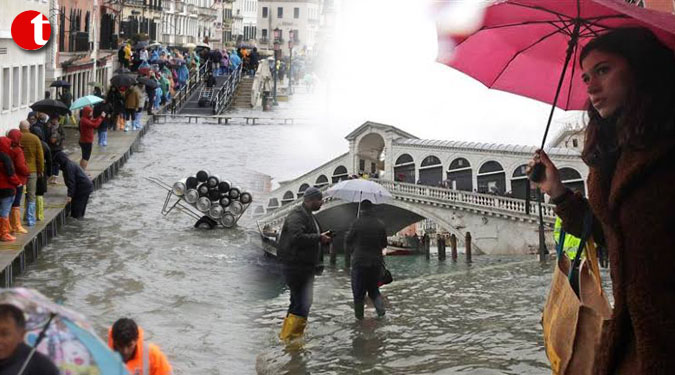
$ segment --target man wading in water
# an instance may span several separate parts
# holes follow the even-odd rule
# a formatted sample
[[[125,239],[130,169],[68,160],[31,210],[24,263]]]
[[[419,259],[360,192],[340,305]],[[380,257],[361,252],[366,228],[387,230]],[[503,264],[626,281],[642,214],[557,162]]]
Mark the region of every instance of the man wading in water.
[[[290,305],[280,333],[280,339],[287,341],[302,337],[306,324],[313,297],[313,285],[315,274],[319,274],[323,268],[319,266],[321,246],[332,242],[332,236],[330,231],[321,233],[321,229],[312,212],[319,210],[323,203],[321,190],[311,186],[304,193],[304,201],[302,205],[295,208],[288,215],[282,228],[279,244],[278,256],[283,265],[283,271],[286,283],[290,290]]]

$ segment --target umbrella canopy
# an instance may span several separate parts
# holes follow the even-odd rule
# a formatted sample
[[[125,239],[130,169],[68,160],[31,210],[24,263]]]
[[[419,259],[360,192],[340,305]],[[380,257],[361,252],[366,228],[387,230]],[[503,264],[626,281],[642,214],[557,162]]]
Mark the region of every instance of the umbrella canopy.
[[[116,74],[122,74],[131,73],[131,70],[128,69],[124,67],[120,67],[113,72]]]
[[[150,44],[149,43],[148,47],[160,47],[161,45],[162,44],[158,42],[154,42]]]
[[[103,99],[97,96],[93,95],[88,95],[78,99],[74,102],[72,104],[70,108],[71,110],[75,110],[88,106],[92,106],[98,103],[100,103],[104,101]]]
[[[609,29],[625,26],[642,26],[650,29],[665,43],[675,48],[675,16],[661,12],[641,8],[615,0],[507,0],[498,2],[486,9],[483,26],[470,36],[443,34],[443,24],[439,24],[439,46],[456,46],[453,53],[439,53],[439,62],[446,64],[471,76],[491,88],[506,91],[549,103],[566,110],[584,110],[587,99],[586,88],[577,69],[579,47],[584,45],[591,39]],[[563,70],[565,72],[560,89],[560,96],[555,104],[557,88]],[[574,41],[570,53],[571,58],[565,59],[570,41]]]
[[[136,81],[135,77],[125,74],[121,74],[119,75],[113,76],[110,81],[112,85],[113,85],[119,88],[120,87],[129,86],[133,85]]]
[[[210,50],[211,48],[208,44],[204,43],[197,43],[196,46],[198,48],[208,49]]]
[[[192,43],[187,43],[183,45],[183,47],[188,49],[192,49],[196,48],[196,44]]]
[[[364,200],[368,200],[375,204],[379,204],[384,203],[392,199],[392,194],[379,184],[370,180],[362,179],[343,180],[342,181],[328,189],[326,194],[331,197],[336,198],[350,202],[360,202]]]
[[[144,48],[148,46],[148,42],[146,41],[139,41],[132,47],[135,49],[140,49]]]
[[[111,351],[105,343],[94,333],[92,328],[81,314],[56,304],[43,295],[36,291],[24,288],[11,288],[0,290],[0,303],[11,304],[21,309],[26,316],[26,343],[33,346],[40,332],[47,326],[45,338],[39,344],[37,350],[52,359],[62,374],[89,374],[112,375],[129,375],[119,355]],[[51,324],[47,324],[52,316]]]
[[[30,108],[35,111],[50,114],[55,114],[64,115],[70,113],[69,108],[65,104],[60,101],[52,99],[43,99],[31,105]]]
[[[71,85],[71,83],[67,81],[63,80],[56,80],[50,84],[50,87],[70,87]]]
[[[144,85],[153,89],[157,87],[158,87],[158,82],[154,79],[146,77],[140,77],[136,80],[140,83]]]

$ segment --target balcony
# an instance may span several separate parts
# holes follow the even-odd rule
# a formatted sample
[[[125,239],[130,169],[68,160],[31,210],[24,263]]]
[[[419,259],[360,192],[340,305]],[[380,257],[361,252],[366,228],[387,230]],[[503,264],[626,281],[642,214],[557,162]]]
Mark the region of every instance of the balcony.
[[[270,40],[267,38],[260,38],[259,40],[258,38],[258,43],[261,44],[262,44],[266,45],[270,43]]]

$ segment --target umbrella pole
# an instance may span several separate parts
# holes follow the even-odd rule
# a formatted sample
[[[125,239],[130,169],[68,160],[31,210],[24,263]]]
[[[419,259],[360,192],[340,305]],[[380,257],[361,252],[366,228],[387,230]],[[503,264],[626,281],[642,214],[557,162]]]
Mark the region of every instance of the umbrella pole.
[[[28,356],[24,362],[22,366],[17,375],[23,375],[30,361],[34,355],[39,345],[46,335],[46,332],[56,314],[55,313],[51,313],[48,321],[43,328],[39,334],[37,339]]]
[[[362,197],[362,192],[361,190],[360,195],[357,211],[357,218],[359,218],[360,214],[361,201]]]
[[[566,72],[573,53],[577,46],[580,26],[580,22],[578,20],[575,24],[571,37],[568,43],[568,47],[566,51],[565,61],[549,116],[540,148],[543,150],[552,120]],[[539,217],[539,258],[541,262],[545,261],[546,256],[548,253],[545,243],[545,238],[542,206],[543,198],[543,194],[540,189],[536,189],[539,195],[538,203]],[[545,169],[543,165],[539,163],[534,166],[530,176],[531,181],[540,182],[544,177]]]

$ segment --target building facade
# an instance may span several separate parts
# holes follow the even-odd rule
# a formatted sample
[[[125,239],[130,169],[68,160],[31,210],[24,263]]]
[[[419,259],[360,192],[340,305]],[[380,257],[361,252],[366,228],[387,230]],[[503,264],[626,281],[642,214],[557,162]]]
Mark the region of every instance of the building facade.
[[[259,5],[259,1],[255,0],[235,0],[233,4],[233,21],[232,30],[234,41],[239,44],[243,43],[248,44],[255,41],[258,35],[258,29],[257,25],[258,21],[257,17]]]
[[[47,46],[46,55],[46,86],[57,80],[64,80],[71,83],[71,91],[74,98],[90,94],[92,90],[91,82],[96,82],[106,86],[113,74],[113,65],[116,54],[121,16],[123,7],[120,3],[109,0],[50,0],[50,19],[53,31],[52,36],[54,42]],[[50,87],[51,96],[56,99],[57,91]]]
[[[164,0],[160,20],[160,31],[157,38],[151,38],[169,46],[181,46],[188,43],[198,43],[209,42],[214,37],[218,19],[218,12],[223,9],[220,3],[213,0]],[[216,37],[219,42],[222,38]]]
[[[48,1],[22,0],[15,0],[3,4],[3,12],[0,12],[0,131],[3,135],[6,130],[17,127],[20,120],[25,119],[27,114],[30,110],[29,105],[36,101],[44,98],[45,86],[45,50],[55,43],[53,24],[51,41],[42,49],[35,51],[26,51],[17,46],[11,37],[11,25],[14,18],[20,13],[27,10],[37,10],[49,17],[49,5]]]
[[[316,44],[321,22],[322,11],[320,0],[282,0],[266,1],[260,0],[258,10],[258,44],[260,48],[273,49],[274,35],[274,30],[279,28],[282,54],[289,55],[289,33],[293,31],[295,42],[293,48],[297,51],[303,50],[307,52],[313,51]]]

